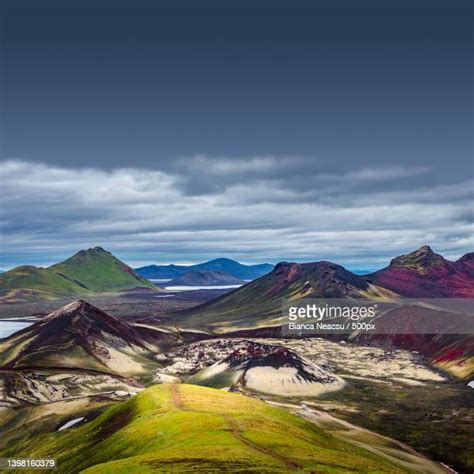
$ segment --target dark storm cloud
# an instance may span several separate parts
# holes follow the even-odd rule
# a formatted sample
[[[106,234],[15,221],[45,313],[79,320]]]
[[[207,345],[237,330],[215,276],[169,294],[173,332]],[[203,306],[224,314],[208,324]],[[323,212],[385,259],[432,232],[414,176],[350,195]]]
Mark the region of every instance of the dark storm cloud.
[[[176,176],[176,183],[185,194],[200,195],[219,193],[240,184],[253,185],[265,184],[269,186],[292,191],[292,197],[297,190],[299,201],[329,198],[340,192],[358,194],[367,192],[364,183],[370,183],[372,193],[381,190],[387,192],[392,189],[400,191],[400,186],[411,189],[421,176],[424,183],[432,168],[414,166],[407,168],[399,166],[379,166],[372,168],[335,167],[334,165],[315,158],[301,157],[283,157],[261,156],[245,158],[210,157],[202,154],[192,157],[170,161],[163,169]],[[281,199],[285,200],[284,194]]]
[[[403,182],[411,170],[400,168],[385,168],[358,170],[330,177],[334,190],[314,188],[308,195],[264,179],[236,182],[213,194],[190,195],[183,193],[178,176],[157,171],[127,168],[110,171],[91,169],[76,170],[16,161],[7,161],[0,164],[0,181],[2,185],[2,246],[4,267],[30,259],[35,263],[48,263],[79,248],[101,244],[136,264],[150,261],[197,260],[226,255],[249,261],[293,259],[302,260],[332,259],[354,266],[380,265],[395,253],[403,252],[428,242],[438,250],[457,256],[473,247],[472,222],[466,220],[473,202],[473,180],[465,180],[456,184],[407,189],[402,192],[371,192],[371,185],[378,183]],[[234,168],[224,159],[219,169],[221,177],[229,184]],[[260,161],[248,159],[254,168],[263,166]],[[354,194],[353,186],[357,184],[366,191]],[[272,160],[267,156],[264,167],[270,166]]]

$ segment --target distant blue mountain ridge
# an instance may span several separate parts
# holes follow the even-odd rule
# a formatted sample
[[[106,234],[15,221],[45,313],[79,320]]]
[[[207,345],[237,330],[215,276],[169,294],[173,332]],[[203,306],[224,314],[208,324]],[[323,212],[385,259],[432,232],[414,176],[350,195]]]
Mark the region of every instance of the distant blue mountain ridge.
[[[134,269],[138,274],[148,279],[173,279],[179,277],[192,270],[204,269],[224,272],[242,280],[252,280],[260,277],[268,273],[273,270],[274,265],[266,263],[253,265],[245,265],[231,259],[225,258],[218,258],[202,263],[188,266],[184,265],[150,265]]]

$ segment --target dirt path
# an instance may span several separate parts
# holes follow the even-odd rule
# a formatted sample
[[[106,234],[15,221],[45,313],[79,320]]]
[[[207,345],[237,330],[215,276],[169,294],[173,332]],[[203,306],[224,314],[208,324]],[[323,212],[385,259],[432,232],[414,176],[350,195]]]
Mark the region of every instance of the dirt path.
[[[244,437],[235,419],[227,415],[222,415],[227,422],[234,437],[244,444],[257,451],[263,454],[270,456],[284,464],[289,468],[293,469],[297,469],[300,467],[297,463],[278,454],[271,450],[257,444]]]
[[[245,438],[240,429],[235,419],[228,415],[222,414],[223,417],[227,423],[232,434],[235,438],[247,446],[265,455],[272,457],[292,469],[296,469],[300,467],[297,463],[282,456],[269,449],[259,445]],[[187,409],[184,404],[179,388],[179,384],[170,384],[169,386],[172,400],[177,409],[186,411]]]
[[[170,384],[170,390],[173,402],[176,407],[177,408],[181,410],[185,410],[184,404],[177,384]]]

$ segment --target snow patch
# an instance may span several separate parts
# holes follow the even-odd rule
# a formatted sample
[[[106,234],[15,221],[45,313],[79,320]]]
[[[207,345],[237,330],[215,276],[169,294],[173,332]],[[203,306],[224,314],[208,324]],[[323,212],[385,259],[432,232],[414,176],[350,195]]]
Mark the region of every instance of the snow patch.
[[[79,423],[85,419],[84,417],[78,417],[80,418],[76,418],[67,422],[58,429],[57,431],[61,431],[65,429],[69,428]]]

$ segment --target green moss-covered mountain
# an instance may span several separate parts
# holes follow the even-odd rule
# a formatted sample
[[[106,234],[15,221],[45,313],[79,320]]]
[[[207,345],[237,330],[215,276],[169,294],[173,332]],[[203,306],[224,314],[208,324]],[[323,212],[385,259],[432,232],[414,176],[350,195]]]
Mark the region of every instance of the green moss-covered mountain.
[[[0,299],[11,302],[45,300],[92,295],[100,293],[117,292],[141,288],[157,289],[151,282],[137,274],[133,269],[118,259],[109,252],[100,247],[96,247],[88,250],[82,250],[66,260],[47,268],[40,268],[32,266],[21,266],[0,274]]]
[[[82,288],[75,282],[45,268],[40,268],[32,266],[20,266],[1,274],[0,275],[0,298],[5,301],[33,301],[45,299],[49,299],[90,294],[89,290]]]
[[[105,292],[126,290],[140,287],[157,288],[151,282],[137,274],[133,269],[118,259],[109,252],[100,247],[96,247],[88,250],[82,250],[66,260],[62,262],[49,267],[50,270],[76,282],[94,292]]]

